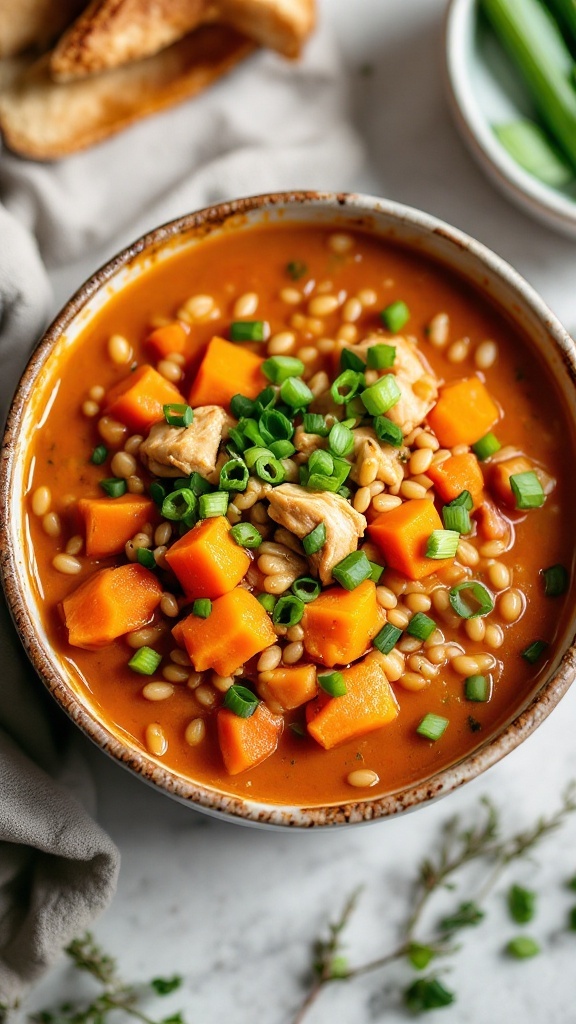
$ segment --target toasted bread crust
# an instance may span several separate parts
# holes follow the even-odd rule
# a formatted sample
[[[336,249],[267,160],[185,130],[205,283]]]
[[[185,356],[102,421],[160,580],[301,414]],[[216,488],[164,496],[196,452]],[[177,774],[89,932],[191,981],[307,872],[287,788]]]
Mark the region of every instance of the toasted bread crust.
[[[247,35],[260,45],[277,51],[290,58],[298,58],[303,45],[315,26],[316,14],[315,0],[218,0],[219,19]]]
[[[0,57],[8,57],[15,56],[30,48],[34,48],[38,52],[49,46],[80,12],[86,5],[86,0],[14,0],[0,4]]]

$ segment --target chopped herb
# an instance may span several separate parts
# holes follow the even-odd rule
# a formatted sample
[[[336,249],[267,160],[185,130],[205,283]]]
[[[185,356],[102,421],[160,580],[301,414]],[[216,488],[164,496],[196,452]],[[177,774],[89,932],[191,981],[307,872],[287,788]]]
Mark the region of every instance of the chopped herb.
[[[514,883],[510,888],[508,892],[508,907],[510,915],[517,924],[524,924],[529,922],[534,918],[536,911],[536,893]]]
[[[300,279],[308,273],[308,267],[302,260],[292,260],[286,266],[286,272],[291,279],[295,281]]]

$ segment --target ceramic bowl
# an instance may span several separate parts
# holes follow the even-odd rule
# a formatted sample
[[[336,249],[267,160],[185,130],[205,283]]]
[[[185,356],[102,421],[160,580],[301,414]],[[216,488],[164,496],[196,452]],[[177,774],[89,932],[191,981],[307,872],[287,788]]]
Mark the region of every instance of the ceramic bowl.
[[[478,242],[426,214],[382,199],[352,194],[297,193],[260,196],[205,209],[158,228],[128,247],[87,281],[61,311],[40,342],[21,379],[8,420],[0,485],[2,506],[0,543],[4,587],[17,629],[35,669],[60,706],[97,745],[124,766],[168,794],[200,810],[241,822],[277,827],[331,826],[379,819],[410,809],[447,793],[483,772],[524,740],[543,721],[568,688],[575,672],[576,654],[572,640],[576,627],[571,621],[546,679],[502,729],[460,762],[419,783],[387,796],[322,807],[281,806],[237,798],[187,780],[141,750],[105,719],[72,674],[63,656],[53,649],[47,636],[31,584],[24,543],[26,527],[24,466],[26,446],[48,401],[43,386],[53,359],[61,358],[101,307],[154,261],[166,259],[187,247],[201,245],[204,237],[215,232],[243,231],[260,222],[276,220],[358,227],[416,250],[457,273],[510,318],[548,362],[576,426],[576,352],[574,343],[537,294],[511,267]]]
[[[512,201],[549,227],[571,237],[576,237],[576,182],[558,189],[544,184],[517,164],[500,143],[491,127],[495,124],[523,117],[535,118],[531,102],[489,27],[480,14],[480,0],[451,0],[447,9],[444,40],[445,77],[448,97],[458,130],[476,161],[496,186]]]

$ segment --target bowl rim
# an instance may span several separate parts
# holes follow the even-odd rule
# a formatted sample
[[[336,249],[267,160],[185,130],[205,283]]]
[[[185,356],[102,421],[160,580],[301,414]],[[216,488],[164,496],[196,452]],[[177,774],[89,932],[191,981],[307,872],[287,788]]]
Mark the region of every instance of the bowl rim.
[[[479,14],[478,0],[449,0],[444,17],[444,38],[443,55],[445,87],[454,121],[469,150],[497,187],[522,208],[549,226],[573,237],[576,233],[576,201],[536,178],[516,163],[492,133],[482,109],[475,98],[470,77],[466,44],[471,25],[477,21]]]
[[[63,332],[88,303],[122,268],[129,266],[144,253],[153,253],[179,236],[194,231],[213,231],[233,217],[305,206],[331,209],[340,228],[348,215],[368,219],[377,212],[422,232],[435,234],[459,251],[465,250],[504,283],[541,322],[576,388],[576,345],[535,290],[509,264],[478,241],[428,213],[392,201],[364,194],[309,191],[295,191],[256,195],[214,205],[169,221],[135,240],[95,272],[65,304],[44,333],[22,373],[8,414],[0,467],[0,575],[12,618],[32,665],[58,704],[92,741],[119,763],[151,784],[196,809],[231,821],[288,829],[359,823],[390,817],[452,792],[498,762],[541,724],[568,689],[576,673],[576,637],[567,642],[560,661],[529,702],[504,728],[464,757],[421,782],[409,785],[391,794],[344,803],[310,807],[259,802],[226,794],[177,775],[147,754],[128,747],[87,709],[56,670],[36,637],[33,618],[26,599],[34,605],[32,594],[19,586],[20,572],[10,541],[11,485],[20,422],[38,375]]]

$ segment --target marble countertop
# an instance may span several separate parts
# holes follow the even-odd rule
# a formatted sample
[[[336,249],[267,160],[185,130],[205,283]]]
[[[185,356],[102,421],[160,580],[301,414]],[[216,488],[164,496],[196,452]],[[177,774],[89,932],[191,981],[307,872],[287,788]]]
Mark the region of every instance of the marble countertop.
[[[98,940],[120,959],[123,976],[133,980],[178,973],[186,979],[181,990],[160,1004],[163,1015],[182,1008],[191,1024],[290,1024],[302,994],[301,979],[310,959],[309,945],[350,892],[362,884],[363,896],[348,933],[351,961],[376,957],[393,947],[418,862],[434,844],[443,823],[455,812],[474,817],[481,795],[488,794],[501,809],[504,828],[514,830],[555,809],[567,780],[576,777],[576,686],[539,730],[520,748],[485,775],[444,801],[392,821],[314,834],[275,833],[220,823],[167,799],[121,769],[88,744],[84,744],[96,781],[99,819],[121,849],[123,861],[116,901],[94,927]],[[351,71],[353,117],[369,151],[371,170],[357,187],[430,211],[474,235],[512,263],[536,287],[569,329],[576,324],[576,246],[510,206],[483,177],[456,134],[443,93],[441,65],[444,0],[324,0],[322,16],[333,24]],[[463,936],[463,949],[451,962],[445,982],[459,994],[456,1004],[428,1016],[450,1024],[492,1024],[506,1019],[563,1024],[575,1020],[574,956],[576,936],[562,931],[570,902],[561,881],[576,874],[576,820],[531,859],[514,867],[490,902],[486,923]],[[406,1020],[398,992],[412,976],[403,965],[328,988],[309,1015],[308,1024],[340,1024]],[[505,941],[518,931],[507,916],[503,892],[512,880],[540,891],[540,911],[529,931],[543,944],[542,956],[528,963],[513,962],[501,955]],[[31,1010],[75,997],[80,990],[64,960],[36,989],[29,1004]]]

